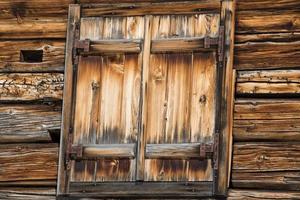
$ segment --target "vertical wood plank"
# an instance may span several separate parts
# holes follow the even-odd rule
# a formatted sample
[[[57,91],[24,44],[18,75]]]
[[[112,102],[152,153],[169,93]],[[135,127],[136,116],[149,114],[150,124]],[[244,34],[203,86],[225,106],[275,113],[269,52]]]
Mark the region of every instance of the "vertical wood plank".
[[[222,112],[221,120],[221,124],[219,148],[219,167],[217,177],[217,184],[215,188],[215,194],[222,196],[226,195],[228,188],[228,180],[229,178],[228,169],[230,161],[229,162],[230,157],[229,146],[231,144],[230,140],[232,133],[230,125],[233,118],[232,116],[233,114],[232,106],[233,100],[232,93],[232,80],[233,58],[234,39],[235,11],[235,7],[236,1],[234,0],[232,1],[222,1],[221,16],[221,21],[225,26],[225,39],[224,56],[225,58],[224,71],[222,79],[222,91],[221,114]]]
[[[147,102],[147,92],[148,77],[149,69],[150,55],[151,43],[152,23],[153,17],[151,16],[146,16],[145,19],[145,25],[144,40],[142,56],[142,79],[141,92],[140,109],[139,118],[141,122],[139,126],[139,136],[137,144],[137,149],[136,176],[136,180],[139,181],[143,181],[144,179],[145,154],[145,133],[147,129],[146,130],[147,112],[146,108]]]
[[[74,31],[75,23],[79,22],[80,18],[80,6],[73,4],[69,6],[68,26],[67,31],[66,55],[65,62],[65,76],[64,78],[65,82],[64,87],[64,96],[62,116],[62,123],[60,143],[59,160],[58,172],[57,189],[57,195],[63,194],[68,192],[68,177],[66,173],[65,159],[65,155],[67,144],[67,139],[69,131],[71,120],[70,115],[71,117],[71,111],[73,76],[73,72],[72,53],[74,38]]]

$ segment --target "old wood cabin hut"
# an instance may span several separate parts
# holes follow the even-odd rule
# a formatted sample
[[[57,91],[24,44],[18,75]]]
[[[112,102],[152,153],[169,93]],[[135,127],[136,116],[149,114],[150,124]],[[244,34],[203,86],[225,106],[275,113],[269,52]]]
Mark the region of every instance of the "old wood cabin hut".
[[[172,192],[177,197],[191,198],[199,193],[227,195],[228,199],[300,199],[300,0],[222,0],[174,1],[170,4],[159,0],[136,1],[132,0],[0,0],[0,199],[56,199],[56,193],[63,194],[71,190],[69,182],[77,182],[74,191],[79,193],[95,191],[102,195],[126,196],[148,192],[145,197],[164,196]],[[221,84],[221,99],[214,92],[217,86],[220,52],[224,52],[225,78]],[[201,49],[208,50],[216,46],[217,51],[196,51],[183,54],[175,51]],[[72,83],[70,77],[76,63],[79,71]],[[101,51],[101,55],[79,56],[94,50]],[[215,140],[217,123],[221,124],[219,141]],[[101,182],[93,189],[81,182]],[[133,192],[119,182],[133,182]],[[217,114],[226,112],[223,122]],[[75,136],[68,141],[70,131]],[[91,156],[94,160],[79,160]],[[81,51],[71,52],[74,46]],[[60,136],[62,146],[59,159]],[[226,26],[222,33],[222,21]],[[155,183],[147,186],[146,181]],[[74,90],[77,96],[70,95]],[[182,12],[179,17],[176,12]],[[63,103],[63,88],[65,92]]]

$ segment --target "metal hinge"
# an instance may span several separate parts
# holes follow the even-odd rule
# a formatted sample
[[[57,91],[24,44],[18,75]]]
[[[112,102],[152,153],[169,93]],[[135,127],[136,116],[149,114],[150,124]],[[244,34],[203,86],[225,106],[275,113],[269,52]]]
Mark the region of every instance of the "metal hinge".
[[[212,144],[200,144],[200,154],[199,156],[201,160],[209,158],[211,158],[213,154],[214,149],[214,145]]]
[[[75,48],[77,52],[83,51],[84,52],[89,52],[90,50],[90,40],[88,39],[84,39],[86,40],[76,40],[75,43]]]
[[[220,134],[219,133],[215,133],[214,141],[214,145],[213,150],[214,151],[213,158],[213,167],[216,171],[218,169],[219,161],[218,163],[219,155],[219,138]]]
[[[68,143],[66,152],[67,156],[66,155],[67,160],[72,160],[81,159],[83,154],[83,148],[81,144],[77,145],[72,145],[73,140],[72,138],[72,134],[70,134],[68,138]]]
[[[219,38],[212,38],[207,36],[207,37],[204,38],[204,48],[207,48],[205,49],[211,48],[212,45],[218,45],[219,41]]]
[[[223,25],[221,25],[219,29],[218,45],[218,62],[220,67],[223,67],[224,56],[225,44],[225,26]]]

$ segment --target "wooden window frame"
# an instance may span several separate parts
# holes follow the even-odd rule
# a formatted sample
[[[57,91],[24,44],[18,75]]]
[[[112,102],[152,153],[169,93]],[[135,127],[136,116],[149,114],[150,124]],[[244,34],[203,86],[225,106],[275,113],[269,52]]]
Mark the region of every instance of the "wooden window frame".
[[[235,0],[200,0],[188,2],[194,6],[182,9],[186,2],[160,3],[137,3],[130,5],[130,3],[120,4],[117,8],[108,4],[86,5],[71,4],[69,8],[65,65],[65,74],[64,95],[60,144],[58,173],[57,192],[57,197],[89,197],[88,194],[69,194],[69,179],[67,171],[69,166],[65,164],[69,133],[73,116],[72,116],[74,104],[74,67],[77,63],[74,60],[74,54],[73,47],[77,45],[85,51],[86,45],[97,50],[109,47],[113,47],[114,43],[99,42],[92,45],[87,41],[90,44],[76,44],[75,39],[79,33],[75,31],[77,25],[80,21],[81,15],[87,17],[103,15],[114,15],[125,6],[128,9],[119,13],[120,16],[148,14],[171,14],[173,12],[186,14],[201,13],[201,9],[209,8],[208,10],[212,12],[220,12],[221,20],[221,25],[225,27],[222,44],[218,46],[220,52],[223,57],[222,62],[217,71],[218,90],[217,103],[216,130],[219,134],[218,163],[218,169],[214,176],[213,186],[205,182],[190,183],[188,186],[181,183],[144,183],[137,187],[135,182],[131,183],[104,183],[106,189],[112,192],[121,187],[130,188],[134,183],[136,193],[143,192],[143,186],[147,185],[160,191],[157,197],[170,196],[170,192],[165,194],[163,192],[169,188],[164,185],[170,185],[178,191],[184,190],[187,186],[196,188],[205,191],[199,196],[216,197],[226,197],[229,184],[230,174],[231,153],[232,139],[232,126],[234,82],[233,61],[235,11]],[[123,41],[124,46],[118,47],[120,51],[124,50],[134,52],[139,52],[139,46],[135,44],[139,41]],[[109,197],[123,197],[135,196],[135,193],[122,194],[117,193],[114,195],[109,195]],[[105,197],[105,194],[97,192],[97,186],[93,188],[96,192],[90,196]],[[144,38],[144,47],[150,51],[150,44],[149,39]],[[149,52],[143,51],[144,63],[150,61],[146,58]],[[192,197],[189,192],[183,193],[179,196],[184,197]],[[158,43],[152,47],[152,51],[156,51]],[[147,195],[155,198],[155,194],[151,193]],[[219,1],[220,8],[216,9],[216,5]],[[168,42],[172,47],[172,40]],[[213,189],[213,193],[206,192]],[[178,196],[174,190],[174,196]],[[103,7],[107,8],[102,11]],[[148,197],[145,193],[144,197]],[[203,45],[206,45],[204,41]]]

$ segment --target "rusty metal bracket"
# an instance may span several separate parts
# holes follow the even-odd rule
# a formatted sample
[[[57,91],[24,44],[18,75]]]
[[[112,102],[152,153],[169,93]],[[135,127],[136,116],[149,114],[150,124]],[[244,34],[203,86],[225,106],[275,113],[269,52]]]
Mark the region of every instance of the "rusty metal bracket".
[[[218,45],[219,43],[219,38],[212,38],[207,36],[207,37],[204,38],[204,48],[207,49],[211,48],[212,45]]]
[[[212,144],[200,144],[200,156],[199,154],[200,159],[204,159],[211,158],[214,152],[214,145]]]
[[[76,40],[75,43],[75,47],[77,51],[78,52],[82,51],[85,52],[89,52],[90,50],[90,40],[88,39],[84,39],[86,40]]]
[[[223,25],[221,25],[219,29],[218,47],[218,63],[219,61],[221,68],[223,65],[224,56],[225,44],[225,26]]]
[[[83,155],[83,146],[81,145],[70,145],[67,147],[69,147],[67,151],[67,153],[69,156],[69,157],[71,160],[82,159]]]

